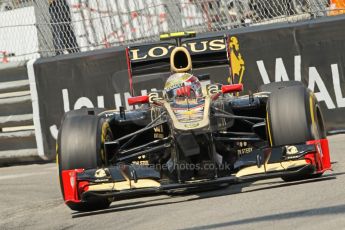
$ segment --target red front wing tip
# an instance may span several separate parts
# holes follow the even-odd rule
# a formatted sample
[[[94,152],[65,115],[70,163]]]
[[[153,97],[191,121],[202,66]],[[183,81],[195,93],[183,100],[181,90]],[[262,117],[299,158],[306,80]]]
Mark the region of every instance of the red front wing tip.
[[[315,140],[309,141],[305,144],[310,145],[315,145],[316,152],[315,153],[307,154],[305,157],[306,160],[310,161],[311,164],[315,165],[316,169],[316,174],[325,172],[327,170],[331,170],[331,166],[329,149],[328,140],[326,139],[318,139],[320,140]]]
[[[65,204],[66,203],[70,202],[77,203],[81,202],[80,198],[80,194],[88,190],[88,185],[89,183],[85,181],[79,182],[77,180],[77,174],[82,172],[85,170],[83,169],[77,169],[73,170],[66,170],[62,171],[62,181]]]

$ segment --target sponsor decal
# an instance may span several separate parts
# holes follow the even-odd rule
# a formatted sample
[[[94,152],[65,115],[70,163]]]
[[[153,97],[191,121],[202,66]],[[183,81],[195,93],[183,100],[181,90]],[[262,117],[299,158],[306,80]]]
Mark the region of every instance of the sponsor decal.
[[[142,156],[138,156],[138,160],[132,162],[133,164],[138,165],[149,165],[149,161],[145,158],[147,158],[146,155],[140,155]]]
[[[245,71],[245,62],[240,52],[240,45],[238,40],[237,37],[232,36],[229,40],[230,60],[231,71],[232,75],[232,79],[234,83],[242,83],[243,76]],[[230,79],[228,79],[229,84],[230,83]],[[238,78],[238,82],[237,80]]]
[[[96,169],[95,176],[97,178],[102,178],[107,176],[107,174],[105,170],[103,169],[98,169],[97,171]]]
[[[293,155],[298,153],[298,150],[296,146],[287,146],[286,149],[286,154],[289,155]]]
[[[185,124],[184,127],[189,128],[195,128],[199,126],[199,123],[187,123],[189,124]]]
[[[221,92],[221,86],[223,85],[219,84],[208,84],[206,87],[207,94],[210,95],[216,94],[220,92]]]
[[[288,160],[295,160],[301,158],[301,156],[302,156],[297,147],[298,146],[285,146],[285,154],[283,158],[283,159]]]
[[[238,155],[240,156],[251,153],[253,150],[253,148],[251,147],[247,147],[249,148],[244,148],[237,150]]]
[[[163,100],[163,97],[162,92],[150,92],[149,95],[149,103],[154,103],[154,102]]]
[[[169,43],[163,43],[156,46],[148,46],[132,47],[130,50],[130,58],[132,62],[152,60],[159,58],[169,57],[172,50],[175,46]],[[192,53],[190,54],[195,54],[203,52],[210,52],[208,53],[214,52],[225,51],[226,49],[225,43],[223,38],[208,40],[203,39],[196,40],[189,42],[184,43],[181,45],[185,47]]]
[[[108,182],[110,179],[110,171],[109,173],[108,169],[100,169],[96,170],[96,171],[94,175],[96,179],[97,178],[98,179],[93,180],[96,182]]]
[[[172,75],[167,79],[164,89],[167,91],[173,89],[182,87],[187,80],[193,76],[194,75],[192,75],[188,73],[177,73]]]

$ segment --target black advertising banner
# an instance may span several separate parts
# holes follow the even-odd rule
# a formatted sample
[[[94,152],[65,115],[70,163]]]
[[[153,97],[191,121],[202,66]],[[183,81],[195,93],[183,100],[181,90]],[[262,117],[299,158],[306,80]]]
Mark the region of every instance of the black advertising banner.
[[[234,81],[244,83],[245,93],[256,92],[261,84],[277,81],[296,80],[301,81],[314,92],[322,107],[327,130],[345,130],[345,30],[338,28],[345,28],[345,17],[334,17],[296,24],[250,27],[239,30],[224,31],[228,36],[228,43],[230,50],[232,72]],[[37,89],[41,126],[45,153],[50,156],[54,156],[55,148],[55,141],[60,125],[61,118],[65,112],[83,107],[102,107],[110,109],[118,108],[122,105],[131,110],[127,103],[130,90],[125,47],[118,47],[109,49],[38,60],[34,65],[34,72]],[[162,89],[169,74],[169,58],[170,49],[168,43],[158,43],[141,46],[130,47],[130,54],[133,71],[133,86],[135,95],[145,94],[149,91]],[[185,45],[191,52],[193,67],[194,75],[209,73],[212,82],[228,83],[229,71],[226,59],[226,45],[222,36],[218,34],[187,41]]]
[[[254,31],[246,33],[241,33],[232,35],[238,40],[238,54],[242,55],[236,65],[238,69],[244,69],[243,80],[246,94],[249,90],[254,91],[262,84],[272,82],[292,80],[302,81],[307,87],[313,91],[321,105],[326,125],[327,130],[345,130],[345,77],[344,73],[345,63],[345,30],[339,28],[345,28],[345,18],[340,19],[326,20],[313,24],[303,23],[297,26],[290,26],[283,28],[278,28]],[[235,81],[239,81],[239,77],[235,77]]]
[[[65,112],[83,107],[93,108],[98,107],[110,109],[121,106],[123,99],[123,92],[129,92],[129,85],[127,67],[124,49],[111,49],[101,52],[97,51],[58,57],[37,60],[34,67],[39,106],[39,114],[41,122],[42,137],[45,154],[50,158],[55,157],[55,142],[62,117]]]

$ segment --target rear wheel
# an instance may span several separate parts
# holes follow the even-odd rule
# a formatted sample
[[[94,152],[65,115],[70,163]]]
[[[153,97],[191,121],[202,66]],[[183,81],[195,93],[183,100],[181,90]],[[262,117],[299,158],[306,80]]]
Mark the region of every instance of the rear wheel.
[[[57,150],[57,158],[60,180],[60,184],[63,196],[64,196],[63,183],[61,176],[63,170],[98,168],[107,165],[107,160],[106,158],[103,144],[105,140],[112,140],[112,134],[108,124],[104,119],[93,115],[88,115],[81,111],[78,112],[74,111],[70,114],[67,113],[61,126],[58,137]],[[111,202],[107,199],[103,198],[97,198],[77,203],[66,204],[73,210],[80,211],[85,211],[108,208]]]
[[[322,139],[326,137],[322,115],[319,105],[313,93],[301,85],[294,85],[292,86],[282,87],[279,89],[273,90],[269,98],[267,105],[267,125],[269,140],[272,147],[305,143],[310,140]],[[281,177],[285,181],[291,181],[317,177],[321,176],[321,174],[306,174],[300,174]]]

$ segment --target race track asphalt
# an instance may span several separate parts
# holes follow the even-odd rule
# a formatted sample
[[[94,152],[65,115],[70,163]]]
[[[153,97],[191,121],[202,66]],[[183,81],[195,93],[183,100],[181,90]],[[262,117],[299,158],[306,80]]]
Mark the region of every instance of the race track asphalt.
[[[159,229],[277,229],[282,230],[345,229],[345,134],[330,136],[331,160],[333,164],[333,171],[327,172],[322,178],[299,182],[285,183],[280,178],[230,186],[224,189],[190,194],[182,194],[172,197],[164,195],[113,202],[109,209],[95,212],[83,213],[77,213],[70,210],[63,204],[58,183],[56,164],[40,164],[0,168],[0,229]]]

